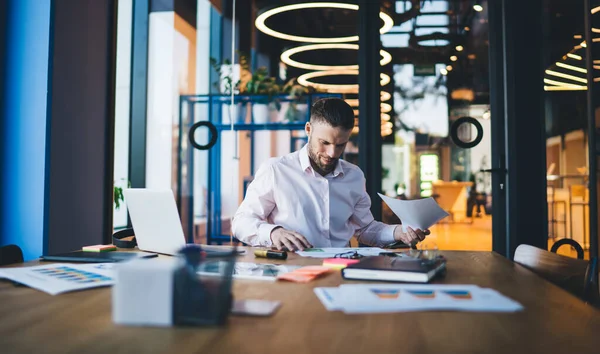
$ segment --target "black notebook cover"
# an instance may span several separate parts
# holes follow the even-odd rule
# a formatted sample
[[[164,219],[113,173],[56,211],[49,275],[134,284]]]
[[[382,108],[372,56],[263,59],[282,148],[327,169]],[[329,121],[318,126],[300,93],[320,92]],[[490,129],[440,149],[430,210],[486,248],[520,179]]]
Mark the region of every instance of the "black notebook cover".
[[[40,260],[44,261],[65,262],[97,263],[113,262],[117,262],[134,259],[135,258],[150,258],[157,257],[157,254],[141,252],[92,252],[76,251],[68,253],[41,256]]]
[[[445,260],[440,258],[432,262],[413,258],[377,256],[363,258],[359,263],[351,264],[342,270],[342,275],[345,279],[358,280],[367,280],[390,281],[426,283],[437,274],[445,269]]]

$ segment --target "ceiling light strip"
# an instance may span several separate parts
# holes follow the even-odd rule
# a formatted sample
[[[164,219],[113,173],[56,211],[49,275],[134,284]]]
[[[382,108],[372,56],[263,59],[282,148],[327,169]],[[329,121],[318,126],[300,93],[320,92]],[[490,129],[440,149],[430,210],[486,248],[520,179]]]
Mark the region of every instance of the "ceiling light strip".
[[[560,62],[556,62],[556,66],[571,70],[583,73],[587,73],[587,70],[584,68],[579,67],[567,64]]]
[[[380,94],[381,102],[386,101],[390,99],[391,99],[391,94],[385,91],[381,91]],[[359,105],[359,100],[357,99],[353,99],[347,98],[349,99],[345,99],[345,102],[349,104],[352,107],[358,107]],[[382,107],[384,104],[382,103]]]
[[[559,81],[557,81],[545,78],[543,82],[550,85],[566,87],[569,86],[584,87],[586,86],[580,85],[578,85],[570,83]]]
[[[282,62],[290,66],[302,69],[319,71],[330,70],[358,70],[358,65],[320,65],[300,62],[292,59],[291,56],[299,53],[316,50],[333,49],[339,49],[358,50],[359,48],[358,44],[340,43],[324,43],[320,44],[311,44],[288,49],[281,54],[280,58]],[[379,65],[383,66],[390,63],[392,59],[392,57],[390,53],[384,50],[380,50],[380,54],[382,58]]]
[[[286,40],[310,43],[329,43],[352,42],[358,41],[359,37],[357,35],[353,36],[324,38],[320,37],[311,37],[297,36],[288,34],[274,30],[266,25],[266,21],[270,17],[281,13],[303,9],[320,8],[331,8],[344,9],[358,11],[359,6],[355,4],[328,2],[313,2],[311,3],[303,3],[287,5],[278,7],[265,11],[256,18],[255,25],[258,30],[270,36]],[[380,12],[379,17],[383,20],[384,24],[380,29],[380,35],[388,32],[394,25],[393,19],[389,15],[384,12]]]
[[[383,102],[387,101],[391,99],[391,95],[390,93],[385,91],[381,91],[380,96],[380,100]]]
[[[392,106],[389,104],[385,103],[381,103],[381,107],[380,108],[381,112],[386,113],[391,112],[392,110]]]
[[[330,70],[328,71],[319,71],[306,73],[298,77],[298,82],[300,85],[313,87],[315,90],[331,93],[358,93],[358,84],[327,84],[312,82],[310,79],[327,76],[346,75],[351,75],[358,76],[358,70]],[[384,86],[390,82],[391,80],[390,76],[384,73],[380,73],[380,85]]]
[[[572,91],[583,90],[587,90],[587,87],[583,86],[579,87],[580,86],[544,86],[544,90],[547,91]]]
[[[587,80],[583,78],[577,77],[572,75],[559,72],[552,70],[549,69],[545,70],[545,72],[546,74],[555,76],[568,79],[579,82],[588,84],[587,83]]]
[[[572,59],[578,60],[582,60],[582,57],[578,55],[572,53],[568,53],[567,56],[568,57]]]

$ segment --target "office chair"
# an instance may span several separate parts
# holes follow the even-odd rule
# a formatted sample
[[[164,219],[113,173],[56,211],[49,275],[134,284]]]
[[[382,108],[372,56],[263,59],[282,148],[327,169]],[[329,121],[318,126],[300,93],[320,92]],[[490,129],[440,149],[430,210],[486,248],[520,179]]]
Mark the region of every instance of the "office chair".
[[[12,245],[0,246],[0,266],[2,266],[17,263],[22,263],[24,260],[22,251],[20,247],[16,245]]]
[[[593,304],[598,305],[599,294],[597,258],[595,258],[588,262],[583,260],[575,259],[559,255],[528,245],[521,245],[516,248],[514,258],[514,262],[519,264],[535,273],[539,276],[569,292],[587,302]]]

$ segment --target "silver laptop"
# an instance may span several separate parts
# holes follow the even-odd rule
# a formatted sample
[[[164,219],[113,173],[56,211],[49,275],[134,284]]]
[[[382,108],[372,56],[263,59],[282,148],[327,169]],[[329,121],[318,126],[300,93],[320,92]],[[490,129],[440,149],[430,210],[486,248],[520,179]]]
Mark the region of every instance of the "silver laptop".
[[[124,195],[139,249],[145,251],[171,255],[175,255],[186,243],[186,241],[174,197],[173,192],[169,190],[139,189],[124,189]]]

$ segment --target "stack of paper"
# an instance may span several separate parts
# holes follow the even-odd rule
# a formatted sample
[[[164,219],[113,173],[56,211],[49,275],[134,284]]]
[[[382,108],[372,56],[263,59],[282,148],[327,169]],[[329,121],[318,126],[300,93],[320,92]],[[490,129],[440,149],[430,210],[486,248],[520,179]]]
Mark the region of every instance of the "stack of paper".
[[[493,289],[481,288],[475,285],[401,285],[379,284],[343,284],[338,287],[332,288],[314,288],[315,293],[328,311],[342,311],[348,314],[423,311],[464,311],[487,312],[514,312],[524,309],[520,304],[504,296]]]

